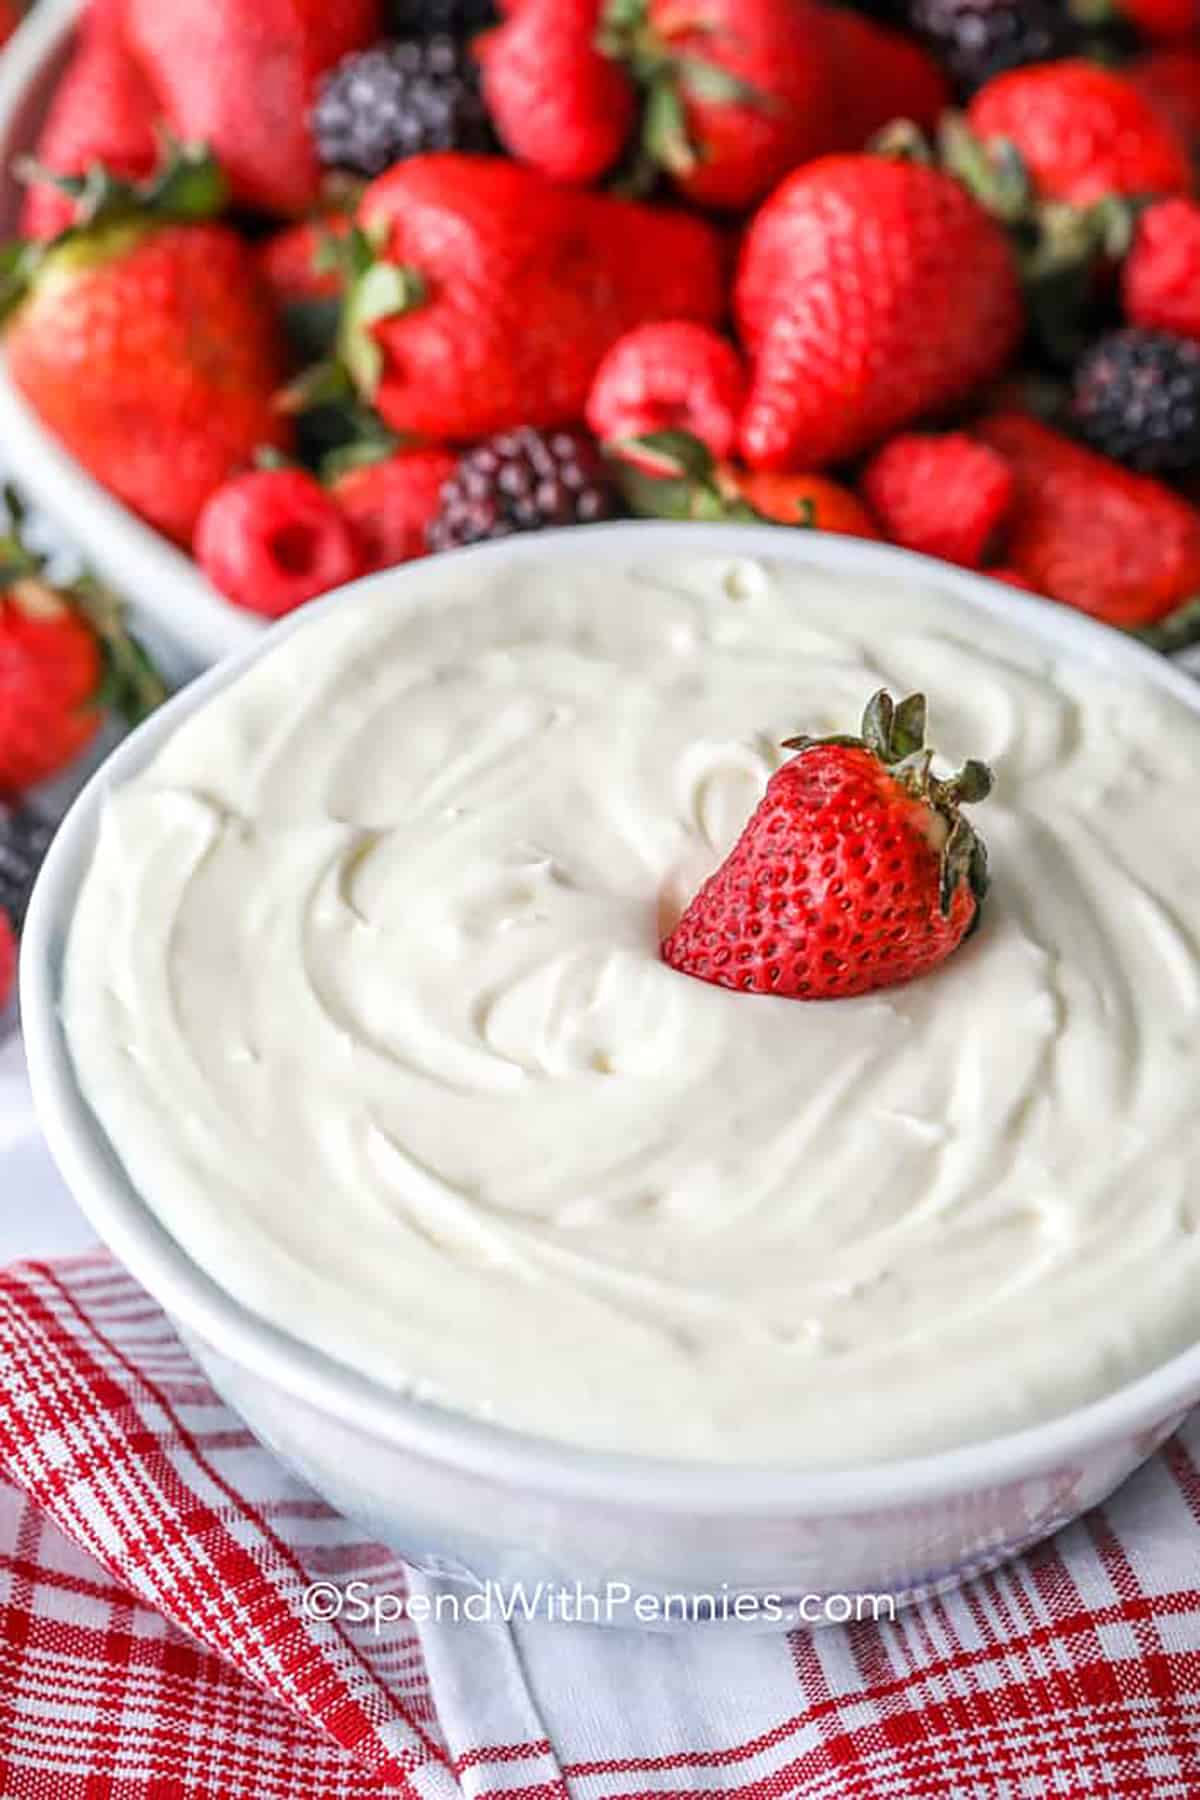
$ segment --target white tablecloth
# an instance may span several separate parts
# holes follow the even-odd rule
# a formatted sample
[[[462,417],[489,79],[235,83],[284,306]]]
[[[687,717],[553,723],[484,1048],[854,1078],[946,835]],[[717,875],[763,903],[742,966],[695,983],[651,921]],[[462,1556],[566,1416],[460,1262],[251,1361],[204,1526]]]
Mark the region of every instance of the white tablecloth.
[[[20,1039],[10,1014],[0,1015],[0,1267],[19,1257],[70,1253],[93,1246],[97,1239],[60,1180],[36,1127]]]

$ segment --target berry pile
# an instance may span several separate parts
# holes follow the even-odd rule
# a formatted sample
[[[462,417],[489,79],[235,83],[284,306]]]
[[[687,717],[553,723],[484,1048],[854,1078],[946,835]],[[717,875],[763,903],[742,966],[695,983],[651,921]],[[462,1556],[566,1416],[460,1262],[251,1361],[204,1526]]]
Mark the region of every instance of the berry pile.
[[[353,577],[464,544],[619,515],[754,521],[882,537],[1160,637],[1177,632],[1200,585],[1200,28],[1194,0],[859,0],[707,0],[702,12],[660,0],[347,0],[273,24],[251,0],[92,0],[48,113],[23,220],[24,242],[4,262],[5,351],[10,374],[64,445],[132,510],[194,554],[231,603],[272,618]],[[34,668],[40,632],[58,643],[53,674],[20,679],[60,708],[49,767],[78,750],[94,730],[98,650],[74,611],[50,624],[14,590],[0,623]],[[0,712],[0,788],[22,789],[42,776],[33,734],[5,736]]]

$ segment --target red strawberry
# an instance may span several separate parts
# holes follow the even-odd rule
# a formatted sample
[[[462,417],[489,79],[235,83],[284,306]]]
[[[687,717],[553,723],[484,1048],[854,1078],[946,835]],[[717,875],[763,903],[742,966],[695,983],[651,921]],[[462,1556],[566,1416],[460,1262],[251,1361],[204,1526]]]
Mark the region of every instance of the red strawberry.
[[[632,511],[640,516],[691,521],[777,522],[782,525],[871,538],[880,536],[868,512],[852,491],[821,474],[749,471],[733,463],[716,461],[707,445],[687,431],[669,430],[644,435],[622,444],[620,457],[613,461],[614,474]]]
[[[556,180],[587,183],[605,174],[619,158],[635,122],[636,102],[634,86],[625,70],[596,46],[602,0],[526,0],[504,23],[474,41],[481,65],[484,100],[497,134],[510,153]]]
[[[1002,230],[950,176],[919,164],[848,155],[822,159],[791,175],[757,214],[745,239],[734,293],[740,333],[753,359],[752,383],[741,426],[742,456],[754,468],[813,467],[852,456],[899,426],[960,399],[1003,367],[1021,334],[1022,308],[1014,260]]]
[[[236,196],[246,204],[282,214],[301,213],[317,200],[321,176],[309,121],[309,110],[319,75],[349,52],[366,47],[381,32],[380,0],[169,0],[126,0],[128,36],[163,104],[171,126],[184,140],[207,143],[229,174]]]
[[[355,381],[393,430],[435,440],[471,440],[521,425],[548,426],[580,418],[596,369],[612,341],[645,320],[679,317],[714,323],[724,308],[721,241],[708,225],[687,216],[553,184],[531,169],[501,159],[447,154],[408,158],[367,188],[358,222],[385,260],[368,268],[349,294],[343,342]]]
[[[851,490],[821,474],[739,470],[727,467],[722,472],[722,478],[759,516],[783,524],[805,526],[821,531],[878,540],[880,534],[871,515]]]
[[[226,483],[208,500],[196,527],[193,552],[215,586],[235,604],[269,618],[281,617],[306,601],[363,573],[367,562],[353,526],[321,484],[299,468],[253,470]]]
[[[739,356],[730,343],[708,327],[688,321],[667,321],[640,326],[616,341],[599,366],[587,403],[586,418],[592,432],[603,441],[634,437],[676,428],[693,434],[720,460],[733,451],[745,387],[745,375]]]
[[[5,913],[0,910],[0,1012],[6,1007],[14,991],[17,963],[16,939],[13,928]]]
[[[195,205],[205,177],[200,164],[186,162],[163,174],[158,200],[129,198],[126,212],[47,247],[23,272],[24,286],[6,327],[5,346],[10,375],[48,425],[96,478],[161,531],[186,544],[204,501],[232,471],[249,461],[259,445],[286,443],[288,430],[273,403],[281,372],[277,323],[248,246],[231,228],[215,223],[175,223],[154,213],[155,204],[167,206],[173,180]]]
[[[365,553],[367,570],[381,570],[426,554],[426,529],[439,510],[443,487],[454,473],[459,459],[442,448],[402,449],[385,458],[348,469],[334,481],[332,491],[336,502],[352,524]]]
[[[877,452],[862,473],[861,489],[890,539],[904,547],[978,569],[994,551],[1012,504],[1015,480],[1001,454],[959,432],[942,435],[902,434],[892,439]]]
[[[336,298],[344,288],[344,272],[326,256],[330,240],[341,240],[349,233],[351,223],[346,214],[333,212],[287,226],[263,241],[257,252],[260,270],[280,307],[316,299]]]
[[[0,794],[13,796],[66,768],[97,734],[103,715],[99,700],[104,665],[97,638],[86,620],[67,600],[35,578],[25,578],[0,594]]]
[[[986,853],[959,807],[986,797],[992,779],[985,765],[969,761],[958,776],[944,781],[933,777],[924,741],[925,696],[913,695],[898,706],[882,691],[869,703],[860,737],[798,738],[786,742],[799,753],[777,770],[732,852],[695,897],[661,948],[671,967],[716,985],[785,998],[819,1000],[854,996],[912,980],[944,962],[976,923],[987,885]]]
[[[683,193],[701,205],[741,209],[756,203],[791,169],[834,146],[838,136],[834,90],[835,64],[827,12],[811,0],[644,0],[619,7],[620,22],[604,40],[614,54],[624,55],[648,89],[644,133],[648,152],[668,169]]]
[[[1042,197],[1083,207],[1110,195],[1168,194],[1187,191],[1193,182],[1187,146],[1130,80],[1090,62],[1069,60],[1020,68],[992,79],[972,98],[966,114],[970,125],[981,141],[1003,140],[1018,150]]]
[[[1189,45],[1155,49],[1141,55],[1125,66],[1122,72],[1195,155],[1200,145],[1200,48]]]
[[[256,252],[259,269],[275,301],[289,344],[299,365],[330,355],[335,343],[346,276],[335,253],[350,231],[352,223],[344,213],[332,213],[284,227],[259,245]]]
[[[164,696],[162,685],[138,644],[125,632],[121,611],[109,595],[88,580],[71,589],[53,588],[43,576],[41,559],[27,550],[20,537],[20,511],[11,495],[7,497],[13,518],[13,533],[0,539],[0,799],[12,798],[65,769],[95,737],[107,708],[118,710],[132,722],[144,716]]]
[[[1186,198],[1159,202],[1145,210],[1138,222],[1133,244],[1123,266],[1121,276],[1121,296],[1125,314],[1134,324],[1200,340],[1200,204]]]
[[[1015,476],[1016,494],[1009,536],[1008,563],[1040,592],[1116,626],[1135,629],[1154,623],[1200,592],[1200,514],[1160,481],[1131,472],[1019,412],[991,415],[972,427],[972,432],[1002,455]]]
[[[85,17],[79,40],[57,85],[35,149],[35,165],[57,175],[82,175],[95,164],[102,164],[114,174],[133,180],[151,175],[159,156],[154,127],[158,107],[142,72],[105,14],[92,9]],[[21,215],[21,234],[27,238],[50,239],[66,229],[76,216],[77,204],[52,182],[36,181],[30,186]]]
[[[901,118],[927,130],[934,127],[943,111],[952,103],[949,83],[932,56],[913,39],[848,7],[830,6],[827,25],[834,58],[837,101],[834,135],[830,148],[860,151],[886,124]]]

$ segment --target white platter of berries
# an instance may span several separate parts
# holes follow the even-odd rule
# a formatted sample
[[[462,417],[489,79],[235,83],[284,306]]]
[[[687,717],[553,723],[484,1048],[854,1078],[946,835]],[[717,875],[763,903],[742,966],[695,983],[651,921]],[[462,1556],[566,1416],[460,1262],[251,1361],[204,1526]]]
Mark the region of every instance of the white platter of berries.
[[[864,11],[799,0],[512,0],[499,17],[485,0],[41,0],[0,59],[0,139],[7,224],[0,427],[6,454],[38,501],[67,525],[98,572],[162,618],[196,662],[214,660],[304,601],[365,572],[486,538],[619,515],[749,519],[886,538],[1018,584],[1172,647],[1195,632],[1200,556],[1200,205],[1193,196],[1200,127],[1200,38],[1195,0],[1124,0],[1124,16],[1097,25],[1091,0],[900,0]]]

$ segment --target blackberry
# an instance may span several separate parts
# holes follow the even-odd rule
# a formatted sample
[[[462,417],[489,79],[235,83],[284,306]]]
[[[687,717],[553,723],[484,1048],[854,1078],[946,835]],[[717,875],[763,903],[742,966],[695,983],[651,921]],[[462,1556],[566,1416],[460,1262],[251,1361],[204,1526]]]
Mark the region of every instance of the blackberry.
[[[495,146],[480,92],[478,67],[465,44],[440,34],[426,39],[408,38],[385,42],[343,58],[321,81],[311,120],[322,165],[374,177],[404,158],[426,152],[450,150],[483,151]]]
[[[54,825],[43,816],[27,808],[9,807],[0,802],[0,909],[18,934],[23,926],[30,896],[38,873],[55,831]]]
[[[612,516],[616,509],[615,493],[596,445],[583,432],[561,429],[549,432],[523,427],[496,436],[465,452],[442,492],[441,508],[426,530],[430,550],[437,551],[547,527],[590,523]]]
[[[387,15],[392,31],[398,36],[425,37],[443,34],[461,38],[468,38],[497,23],[497,10],[492,0],[391,0]]]
[[[970,94],[994,76],[1018,67],[1068,56],[1079,47],[1079,30],[1064,0],[910,0],[909,23],[944,66],[962,95]]]
[[[1130,329],[1112,332],[1091,345],[1075,367],[1071,412],[1074,428],[1094,449],[1141,472],[1177,472],[1200,467],[1200,344],[1164,332]]]

